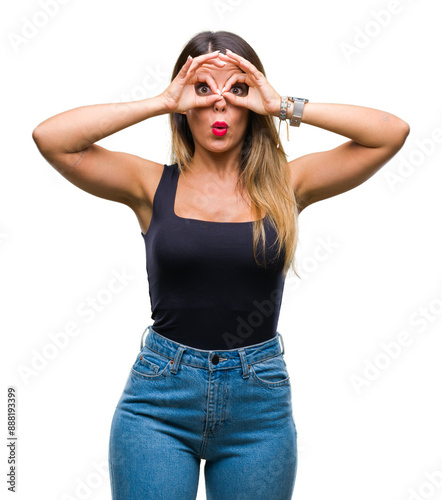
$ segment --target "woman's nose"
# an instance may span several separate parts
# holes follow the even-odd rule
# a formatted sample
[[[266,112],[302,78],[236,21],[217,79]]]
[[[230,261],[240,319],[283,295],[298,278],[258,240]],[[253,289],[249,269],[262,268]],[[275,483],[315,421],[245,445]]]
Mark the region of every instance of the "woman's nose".
[[[214,102],[214,109],[217,111],[221,111],[225,110],[226,106],[227,103],[225,98],[222,96],[221,96],[222,98]]]

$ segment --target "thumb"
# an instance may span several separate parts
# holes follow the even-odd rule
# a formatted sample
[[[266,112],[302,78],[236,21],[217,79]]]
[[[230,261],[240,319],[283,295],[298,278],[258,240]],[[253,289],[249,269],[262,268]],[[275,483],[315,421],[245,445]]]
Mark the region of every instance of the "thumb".
[[[210,106],[212,105],[216,102],[222,100],[223,96],[221,96],[218,94],[213,94],[209,96],[198,96],[197,99],[198,106]]]

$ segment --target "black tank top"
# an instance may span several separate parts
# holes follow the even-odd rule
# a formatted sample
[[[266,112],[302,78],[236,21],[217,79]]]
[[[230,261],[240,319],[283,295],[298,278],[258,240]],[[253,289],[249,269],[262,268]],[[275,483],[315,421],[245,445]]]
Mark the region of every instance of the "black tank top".
[[[163,173],[154,197],[152,218],[147,233],[143,236],[146,249],[146,264],[154,330],[165,337],[191,347],[208,350],[223,350],[239,348],[267,341],[276,335],[284,284],[283,267],[284,250],[276,261],[276,251],[276,232],[267,215],[264,219],[266,234],[266,254],[267,268],[257,266],[253,253],[253,222],[213,222],[179,217],[173,212],[179,174],[178,165],[164,165]],[[262,263],[262,241],[258,247],[258,260]]]

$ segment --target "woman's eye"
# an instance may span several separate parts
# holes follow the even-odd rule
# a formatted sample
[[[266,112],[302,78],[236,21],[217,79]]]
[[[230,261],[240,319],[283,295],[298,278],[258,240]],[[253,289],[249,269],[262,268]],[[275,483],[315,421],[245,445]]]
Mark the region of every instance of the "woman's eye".
[[[246,86],[240,85],[242,86],[237,85],[236,86],[232,86],[230,90],[232,93],[238,96],[244,96],[248,94],[248,87]]]
[[[198,92],[202,94],[207,94],[211,92],[211,90],[209,86],[205,85],[201,85],[197,87]]]

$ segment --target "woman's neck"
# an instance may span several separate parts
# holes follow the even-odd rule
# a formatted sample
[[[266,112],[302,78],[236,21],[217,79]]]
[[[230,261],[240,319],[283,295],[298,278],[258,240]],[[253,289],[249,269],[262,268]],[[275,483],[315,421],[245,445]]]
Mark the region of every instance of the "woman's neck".
[[[236,148],[222,153],[216,153],[196,147],[195,152],[189,165],[191,173],[202,177],[206,175],[211,176],[215,175],[222,180],[226,180],[229,178],[238,179],[240,160],[239,155],[240,149]]]

